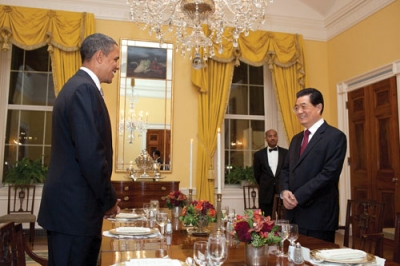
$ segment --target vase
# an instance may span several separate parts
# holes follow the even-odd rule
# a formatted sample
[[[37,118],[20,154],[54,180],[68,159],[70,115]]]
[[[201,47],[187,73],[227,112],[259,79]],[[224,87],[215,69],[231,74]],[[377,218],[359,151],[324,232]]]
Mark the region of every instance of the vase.
[[[268,257],[269,247],[268,245],[264,245],[260,247],[254,247],[254,246],[250,244],[246,244],[245,247],[245,253],[246,265],[249,266],[264,265],[268,265]]]
[[[177,217],[181,216],[182,208],[179,206],[174,206],[171,211],[172,213],[172,217],[175,218],[179,218]]]

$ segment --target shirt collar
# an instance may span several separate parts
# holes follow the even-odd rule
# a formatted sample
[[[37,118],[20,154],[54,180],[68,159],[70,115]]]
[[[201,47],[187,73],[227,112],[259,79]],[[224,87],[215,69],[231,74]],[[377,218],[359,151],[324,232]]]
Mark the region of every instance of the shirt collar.
[[[98,89],[100,90],[101,86],[100,87],[100,82],[98,78],[94,72],[88,68],[84,67],[80,67],[80,69],[86,72],[92,79],[95,83]]]
[[[311,134],[310,135],[312,136],[324,122],[324,119],[322,118],[315,123],[309,128],[307,129],[309,130]]]

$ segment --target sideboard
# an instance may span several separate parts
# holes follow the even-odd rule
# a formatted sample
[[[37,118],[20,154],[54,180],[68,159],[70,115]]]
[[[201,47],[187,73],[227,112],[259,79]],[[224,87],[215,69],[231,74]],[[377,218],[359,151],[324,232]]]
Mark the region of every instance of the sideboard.
[[[160,204],[160,207],[166,207],[165,201],[160,198],[168,195],[171,191],[175,191],[179,190],[179,181],[152,181],[112,181],[112,185],[113,185],[117,193],[118,197],[121,201],[119,205],[121,209],[128,208],[142,208],[144,202],[150,202],[150,200],[155,199],[159,200]]]

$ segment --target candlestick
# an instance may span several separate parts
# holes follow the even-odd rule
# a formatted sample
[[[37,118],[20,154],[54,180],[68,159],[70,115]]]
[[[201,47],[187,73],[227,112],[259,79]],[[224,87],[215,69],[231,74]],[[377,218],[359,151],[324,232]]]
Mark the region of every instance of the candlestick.
[[[192,180],[193,168],[192,170],[193,166],[192,160],[193,158],[193,139],[191,139],[190,142],[190,184],[189,189],[192,189]]]
[[[217,193],[221,194],[221,138],[220,130],[218,127],[217,142],[217,173],[218,185],[218,189]]]
[[[222,195],[221,193],[217,193],[217,229],[220,230],[221,228],[222,213],[221,209]]]

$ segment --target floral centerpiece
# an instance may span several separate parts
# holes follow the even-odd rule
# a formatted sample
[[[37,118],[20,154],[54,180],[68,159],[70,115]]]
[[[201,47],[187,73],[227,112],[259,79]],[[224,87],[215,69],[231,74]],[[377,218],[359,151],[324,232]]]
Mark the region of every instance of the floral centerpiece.
[[[172,191],[166,196],[161,198],[166,201],[166,206],[170,209],[171,209],[175,207],[182,207],[186,206],[187,202],[187,196],[179,191]]]
[[[186,225],[198,225],[198,223],[204,221],[204,219],[207,223],[210,222],[215,222],[216,220],[216,211],[214,207],[209,201],[202,200],[196,201],[197,200],[193,201],[183,208],[182,212],[182,216],[179,219]]]
[[[279,226],[274,225],[274,221],[269,216],[265,217],[262,214],[261,210],[249,210],[242,216],[237,214],[237,220],[233,223],[234,228],[231,234],[236,240],[240,241],[257,248],[266,245],[270,245],[278,243],[281,241],[277,231]]]

